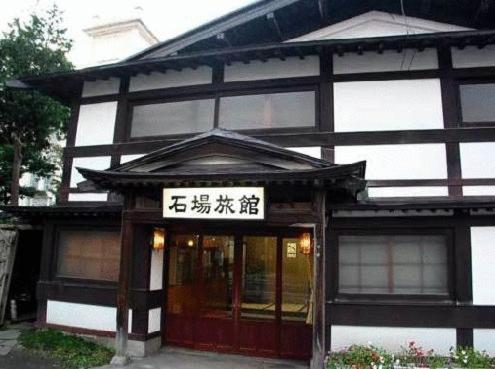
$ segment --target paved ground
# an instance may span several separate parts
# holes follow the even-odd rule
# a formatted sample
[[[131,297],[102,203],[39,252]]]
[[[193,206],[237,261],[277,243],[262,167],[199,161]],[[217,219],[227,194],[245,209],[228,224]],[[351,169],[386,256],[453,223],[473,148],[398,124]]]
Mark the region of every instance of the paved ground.
[[[63,369],[60,365],[54,361],[50,359],[37,354],[25,351],[18,347],[14,347],[9,354],[4,356],[0,356],[0,368],[3,369]]]
[[[17,340],[20,335],[20,331],[15,329],[11,329],[7,330],[0,330],[0,356],[4,356],[8,354],[17,343]]]
[[[214,353],[207,353],[171,348],[164,348],[160,353],[144,359],[135,359],[126,369],[306,369],[309,367],[304,363],[300,362],[286,361],[256,358],[233,355],[226,355]],[[116,367],[106,366],[98,369],[113,369]]]

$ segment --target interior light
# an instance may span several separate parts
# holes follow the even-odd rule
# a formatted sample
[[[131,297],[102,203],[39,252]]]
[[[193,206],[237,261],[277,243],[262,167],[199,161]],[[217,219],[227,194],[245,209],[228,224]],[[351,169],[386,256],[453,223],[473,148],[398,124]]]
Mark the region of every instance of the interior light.
[[[307,255],[311,254],[311,237],[310,233],[303,233],[300,238],[300,252],[305,255]]]
[[[153,239],[152,244],[153,250],[163,250],[165,246],[165,230],[162,228],[154,228],[153,233]]]
[[[191,238],[187,243],[189,247],[193,247],[194,246],[194,242]]]

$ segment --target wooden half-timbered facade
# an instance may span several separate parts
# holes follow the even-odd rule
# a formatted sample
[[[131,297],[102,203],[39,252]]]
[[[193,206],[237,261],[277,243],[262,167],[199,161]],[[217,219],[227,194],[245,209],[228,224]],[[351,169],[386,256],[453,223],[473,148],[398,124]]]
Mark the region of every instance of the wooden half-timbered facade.
[[[38,324],[116,339],[119,355],[151,353],[166,344],[203,350],[311,360],[312,368],[321,368],[325,352],[369,341],[396,351],[413,340],[442,354],[457,344],[495,353],[495,293],[493,288],[495,252],[495,4],[489,1],[397,1],[263,0],[117,63],[69,72],[10,81],[11,88],[39,90],[71,106],[59,203],[55,207],[8,208],[14,216],[44,226],[40,281],[38,285]]]

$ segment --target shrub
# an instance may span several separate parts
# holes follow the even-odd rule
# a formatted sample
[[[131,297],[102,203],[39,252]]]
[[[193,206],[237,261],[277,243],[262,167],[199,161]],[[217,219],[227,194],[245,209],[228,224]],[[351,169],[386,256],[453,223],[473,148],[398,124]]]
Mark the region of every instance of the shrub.
[[[388,369],[393,368],[393,356],[389,354],[384,350],[370,344],[370,346],[354,345],[342,351],[330,354],[327,360],[327,368],[330,369],[346,368],[361,369]]]
[[[494,360],[490,358],[485,351],[480,352],[473,349],[469,347],[458,347],[456,348],[451,348],[450,355],[450,359],[454,367],[473,368],[491,368]]]
[[[421,347],[417,345],[415,341],[410,341],[407,348],[403,348],[402,352],[397,357],[399,363],[404,366],[413,364],[415,367],[422,368],[446,368],[449,362],[448,359],[439,355],[436,355],[433,349],[426,351]]]

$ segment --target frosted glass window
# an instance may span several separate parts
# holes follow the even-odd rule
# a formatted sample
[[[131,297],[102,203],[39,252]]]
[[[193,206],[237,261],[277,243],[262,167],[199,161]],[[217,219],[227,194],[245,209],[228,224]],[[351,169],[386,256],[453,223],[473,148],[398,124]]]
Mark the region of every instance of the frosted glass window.
[[[78,183],[85,181],[85,178],[77,171],[77,167],[81,168],[97,170],[104,170],[110,168],[111,156],[105,156],[103,157],[96,157],[74,158],[73,160],[71,173],[70,186],[72,188],[76,188]]]
[[[462,114],[462,118],[463,122],[495,122],[495,83],[485,83],[483,84],[465,84],[460,86],[460,91]]]
[[[185,69],[181,71],[167,70],[167,73],[153,72],[148,75],[140,74],[131,78],[130,82],[129,91],[132,92],[137,91],[176,87],[192,85],[210,84],[212,81],[212,68],[203,66],[196,69]]]
[[[352,236],[339,236],[339,292],[355,294],[414,295],[448,295],[447,251],[445,236],[435,235],[380,235]]]
[[[214,99],[208,99],[206,100],[198,100],[174,102],[148,105],[140,105],[134,106],[133,111],[131,133],[131,137],[159,136],[166,135],[196,133],[207,131],[213,128],[214,114]]]
[[[484,67],[488,67],[495,66],[495,45],[491,44],[481,49],[476,46],[468,46],[464,49],[460,49],[456,47],[451,48],[452,55],[452,59],[454,68],[461,68]]]
[[[495,160],[492,159],[495,157],[495,142],[482,142],[480,143],[461,143],[460,146],[461,160],[462,174],[463,178],[495,178]]]
[[[447,179],[447,165],[445,144],[405,144],[403,145],[380,145],[358,146],[341,146],[335,147],[335,162],[338,164],[349,164],[364,160],[367,160],[366,175],[367,179]]]
[[[302,92],[295,92],[266,94],[223,97],[220,102],[220,114],[219,125],[223,128],[236,130],[257,129],[283,128],[292,127],[314,127],[316,121],[315,108],[315,91],[304,91]]]
[[[64,230],[59,233],[59,246],[57,274],[62,277],[83,279],[113,281],[117,281],[119,276],[120,252],[120,231],[68,230]]]
[[[104,95],[117,94],[119,93],[120,83],[120,78],[109,78],[111,79],[103,80],[89,81],[85,81],[83,86],[82,97],[100,96]]]
[[[75,145],[80,146],[111,144],[113,143],[114,131],[117,108],[117,102],[107,102],[103,103],[80,105]]]
[[[421,79],[417,80],[367,81],[334,83],[335,132],[398,130],[440,129],[444,127],[440,83],[439,79]]]

